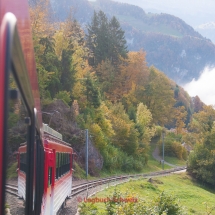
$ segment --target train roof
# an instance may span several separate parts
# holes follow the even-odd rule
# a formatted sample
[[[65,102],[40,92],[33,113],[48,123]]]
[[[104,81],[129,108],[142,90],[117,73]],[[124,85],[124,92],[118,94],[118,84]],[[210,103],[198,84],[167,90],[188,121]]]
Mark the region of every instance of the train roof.
[[[42,126],[43,132],[43,139],[48,141],[49,142],[55,142],[55,143],[71,147],[72,146],[68,143],[64,141],[63,142],[62,134],[53,129],[46,124],[43,123],[43,128]],[[26,142],[22,143],[21,142],[20,147],[27,145],[26,144]],[[45,144],[45,141],[44,142]]]
[[[53,129],[46,124],[43,123],[43,129],[44,135],[44,139],[48,141],[48,142],[51,141],[56,142],[54,143],[60,144],[71,147],[71,145],[70,144],[65,142],[64,140],[63,142],[62,134]],[[44,142],[45,144],[45,141]]]
[[[48,134],[49,135],[54,136],[54,137],[59,139],[62,140],[63,138],[62,139],[62,134],[61,134],[55,130],[50,127],[46,124],[43,123],[43,127],[44,135]]]

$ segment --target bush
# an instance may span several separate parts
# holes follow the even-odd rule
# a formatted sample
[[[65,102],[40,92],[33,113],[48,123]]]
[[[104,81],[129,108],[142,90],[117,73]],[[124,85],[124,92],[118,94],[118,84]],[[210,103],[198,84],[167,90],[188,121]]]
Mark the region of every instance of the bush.
[[[164,142],[164,149],[165,155],[170,156],[177,157],[179,159],[185,159],[186,161],[187,157],[187,154],[186,149],[180,144],[182,143],[169,139],[165,139]],[[163,149],[163,145],[161,141],[160,140],[159,146],[160,154],[162,154]]]
[[[175,196],[167,194],[164,192],[162,192],[154,201],[154,205],[157,206],[157,211],[159,215],[165,214],[174,215],[182,215],[182,209],[180,205],[179,206],[179,201],[177,200]]]
[[[215,185],[215,158],[213,150],[209,150],[203,145],[196,145],[193,152],[190,153],[188,161],[188,166],[187,168],[188,172],[192,173],[196,178],[213,186]]]
[[[82,169],[78,164],[79,163],[74,162],[74,167],[73,167],[75,171],[73,172],[73,176],[78,179],[81,179],[86,177],[86,173],[85,170]]]
[[[69,106],[70,102],[71,102],[70,93],[66,91],[59,91],[55,96],[55,98],[60,99],[63,101],[64,101],[65,104]]]
[[[187,150],[183,147],[182,148],[182,158],[185,160],[187,160],[188,154]]]
[[[148,202],[147,202],[143,199],[137,198],[134,194],[124,193],[124,194],[119,191],[120,190],[115,189],[112,195],[108,197],[109,201],[106,202],[105,205],[106,208],[103,214],[112,215],[120,214],[123,215],[130,215],[137,214],[152,215],[150,214],[157,215],[185,215],[186,213],[179,203],[175,196],[164,193],[166,192],[161,192],[158,197],[156,197],[152,200]],[[86,213],[80,213],[83,215],[87,214],[86,215],[90,214],[89,209],[94,206],[91,204],[86,205],[85,203],[82,203],[81,208],[86,208]],[[97,209],[93,208],[94,211],[98,212]]]
[[[79,214],[82,215],[97,215],[98,213],[97,214],[98,209],[97,208],[93,203],[92,203],[85,202],[81,203],[79,207],[80,207]]]
[[[20,117],[18,114],[14,113],[11,113],[10,111],[9,115],[8,124],[9,129],[10,128],[14,127],[17,123],[19,121]]]
[[[121,170],[126,172],[133,171],[141,171],[143,167],[145,164],[145,159],[143,158],[134,157],[130,155],[131,156],[128,155],[120,149],[110,144],[106,144],[108,145],[101,150],[101,155],[103,156],[104,162],[104,169],[105,169],[111,172],[115,170]]]

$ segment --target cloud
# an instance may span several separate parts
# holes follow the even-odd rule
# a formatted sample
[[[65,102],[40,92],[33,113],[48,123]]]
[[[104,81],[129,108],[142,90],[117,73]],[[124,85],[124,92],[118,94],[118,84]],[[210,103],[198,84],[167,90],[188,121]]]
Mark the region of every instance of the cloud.
[[[205,104],[210,105],[215,105],[215,68],[211,69],[207,68],[206,67],[198,80],[193,79],[190,83],[188,83],[182,87],[189,93],[190,96],[194,96],[198,95],[199,97]]]

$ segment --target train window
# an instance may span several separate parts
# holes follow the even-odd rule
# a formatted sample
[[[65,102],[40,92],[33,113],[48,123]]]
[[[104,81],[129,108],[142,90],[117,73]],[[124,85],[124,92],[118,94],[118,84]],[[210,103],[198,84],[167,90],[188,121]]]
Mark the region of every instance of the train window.
[[[73,166],[74,168],[73,164],[74,166],[74,162],[75,154],[73,152],[71,155],[71,159],[72,165],[71,163],[71,168],[74,169]]]
[[[66,159],[67,153],[64,153],[64,175],[66,172]]]
[[[67,171],[70,171],[70,154],[67,154]]]
[[[63,153],[59,153],[59,157],[58,160],[59,158],[58,162],[58,166],[59,170],[57,171],[59,171],[58,176],[61,177],[61,171],[62,173],[61,168],[61,154]]]
[[[68,154],[69,153],[65,153],[65,174],[67,171],[67,164],[68,160],[67,162]]]
[[[49,167],[48,172],[48,188],[52,183],[52,167]]]
[[[8,106],[7,111],[8,109],[7,130],[7,157],[10,162],[7,168],[9,171],[8,172],[6,184],[11,184],[11,181],[18,186],[18,193],[21,198],[26,199],[26,183],[27,161],[27,143],[26,145],[27,137],[28,126],[25,122],[25,118],[28,117],[27,109],[23,101],[22,97],[18,96],[19,92],[18,93],[18,88],[14,79],[11,74],[9,78],[9,84],[10,92],[9,94],[11,99],[8,100]],[[12,207],[13,202],[9,195],[6,195],[6,204]],[[24,208],[20,207],[21,212],[20,213],[24,214]],[[10,214],[15,214],[16,212],[12,210]],[[18,154],[18,156],[15,155]]]
[[[59,175],[59,154],[57,151],[56,156],[56,174],[55,178],[58,179]]]
[[[62,174],[63,176],[65,172],[64,167],[65,153],[62,153]]]
[[[20,156],[19,167],[20,171],[24,172],[25,174],[26,172],[26,153],[21,153]]]

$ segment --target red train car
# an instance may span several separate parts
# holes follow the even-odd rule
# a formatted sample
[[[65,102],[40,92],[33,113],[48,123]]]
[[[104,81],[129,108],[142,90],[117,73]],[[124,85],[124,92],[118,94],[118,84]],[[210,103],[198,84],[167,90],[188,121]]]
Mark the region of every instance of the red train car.
[[[57,212],[64,203],[65,199],[71,194],[72,184],[72,171],[73,151],[70,145],[62,140],[62,135],[55,131],[45,124],[43,124],[43,133],[44,131],[43,139],[44,153],[39,154],[44,156],[39,160],[41,161],[37,160],[36,164],[40,169],[40,176],[41,174],[43,179],[43,183],[39,186],[43,188],[43,194],[41,206],[41,214],[56,214]],[[27,152],[26,142],[19,147],[18,154],[18,193],[21,198],[26,199],[26,191],[25,187],[26,181],[26,150]]]

